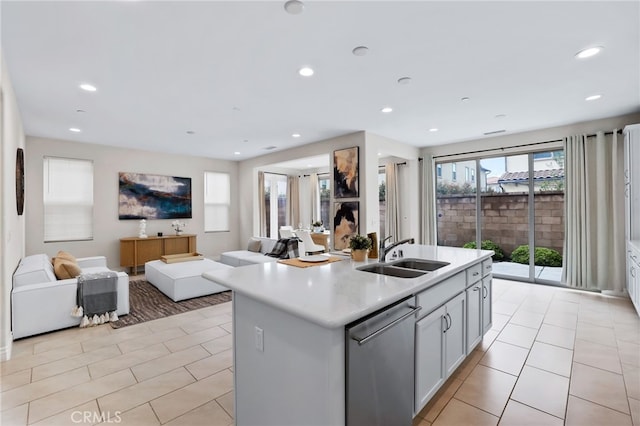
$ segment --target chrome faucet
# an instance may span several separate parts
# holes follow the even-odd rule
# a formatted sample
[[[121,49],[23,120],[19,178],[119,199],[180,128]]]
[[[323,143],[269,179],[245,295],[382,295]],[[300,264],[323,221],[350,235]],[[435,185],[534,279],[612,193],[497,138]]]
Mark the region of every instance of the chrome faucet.
[[[383,263],[386,259],[386,255],[387,255],[389,251],[398,246],[405,243],[414,244],[414,238],[410,238],[399,241],[392,244],[385,248],[385,242],[393,237],[389,236],[381,241],[380,246],[379,262]]]

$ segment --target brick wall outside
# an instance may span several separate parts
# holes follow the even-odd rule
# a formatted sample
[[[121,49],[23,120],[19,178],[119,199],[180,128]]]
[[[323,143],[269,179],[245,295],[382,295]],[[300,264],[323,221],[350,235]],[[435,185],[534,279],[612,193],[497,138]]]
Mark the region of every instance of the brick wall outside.
[[[528,244],[528,194],[502,194],[482,195],[482,217],[483,225],[482,240],[491,240],[500,246],[507,257],[519,245]],[[472,195],[438,195],[436,206],[438,218],[438,244],[459,247],[470,241],[475,241],[476,235],[475,210],[476,196]],[[545,247],[554,249],[563,254],[564,227],[564,192],[548,192],[535,193],[535,247]]]

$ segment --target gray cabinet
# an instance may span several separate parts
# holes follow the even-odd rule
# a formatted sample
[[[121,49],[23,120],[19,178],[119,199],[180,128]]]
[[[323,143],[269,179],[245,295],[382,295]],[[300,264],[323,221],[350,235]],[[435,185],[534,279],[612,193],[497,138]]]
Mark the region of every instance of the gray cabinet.
[[[482,282],[480,281],[475,283],[466,290],[467,314],[467,353],[470,353],[482,339],[483,335],[483,314],[482,310],[483,304],[483,293]]]
[[[482,279],[482,287],[483,307],[482,311],[483,319],[482,323],[483,327],[483,334],[487,332],[492,326],[492,275],[488,275]]]
[[[415,366],[415,413],[419,412],[426,404],[445,381],[444,341],[443,332],[446,328],[445,316],[446,314],[446,307],[442,306],[425,317],[416,323],[416,332],[415,349],[416,353]]]
[[[465,330],[466,308],[466,294],[462,292],[448,302],[420,320],[416,324],[416,334],[415,409],[416,413],[420,411],[445,381],[466,358],[466,337]]]

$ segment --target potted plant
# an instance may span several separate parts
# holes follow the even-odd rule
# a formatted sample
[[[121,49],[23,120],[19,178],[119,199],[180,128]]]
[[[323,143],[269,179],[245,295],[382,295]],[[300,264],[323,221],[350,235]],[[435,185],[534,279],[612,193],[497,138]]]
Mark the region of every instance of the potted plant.
[[[323,222],[321,220],[317,220],[312,223],[313,231],[314,232],[319,233],[324,232],[323,226]]]
[[[351,239],[349,243],[349,246],[351,250],[351,256],[353,260],[358,261],[364,261],[368,254],[368,251],[371,249],[372,245],[371,239],[367,236],[355,234]]]

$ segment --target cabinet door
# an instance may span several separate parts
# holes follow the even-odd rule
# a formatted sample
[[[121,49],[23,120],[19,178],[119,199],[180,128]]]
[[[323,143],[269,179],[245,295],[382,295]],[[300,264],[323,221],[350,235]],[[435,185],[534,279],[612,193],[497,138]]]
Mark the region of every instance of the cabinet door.
[[[483,304],[482,308],[483,322],[482,320],[483,328],[483,334],[487,332],[492,326],[492,274],[482,279],[482,290]]]
[[[455,370],[464,360],[466,356],[466,335],[465,331],[466,325],[466,294],[463,292],[445,305],[446,309],[446,315],[448,319],[448,327],[445,331],[444,335],[445,345],[445,371],[446,377],[452,374]]]
[[[483,334],[483,317],[482,313],[483,297],[482,283],[478,282],[466,290],[467,316],[467,353],[470,353],[482,339]]]
[[[446,308],[442,306],[416,323],[415,349],[416,353],[415,360],[415,413],[419,412],[445,381],[444,360],[444,348],[443,344],[444,338],[445,320]]]

